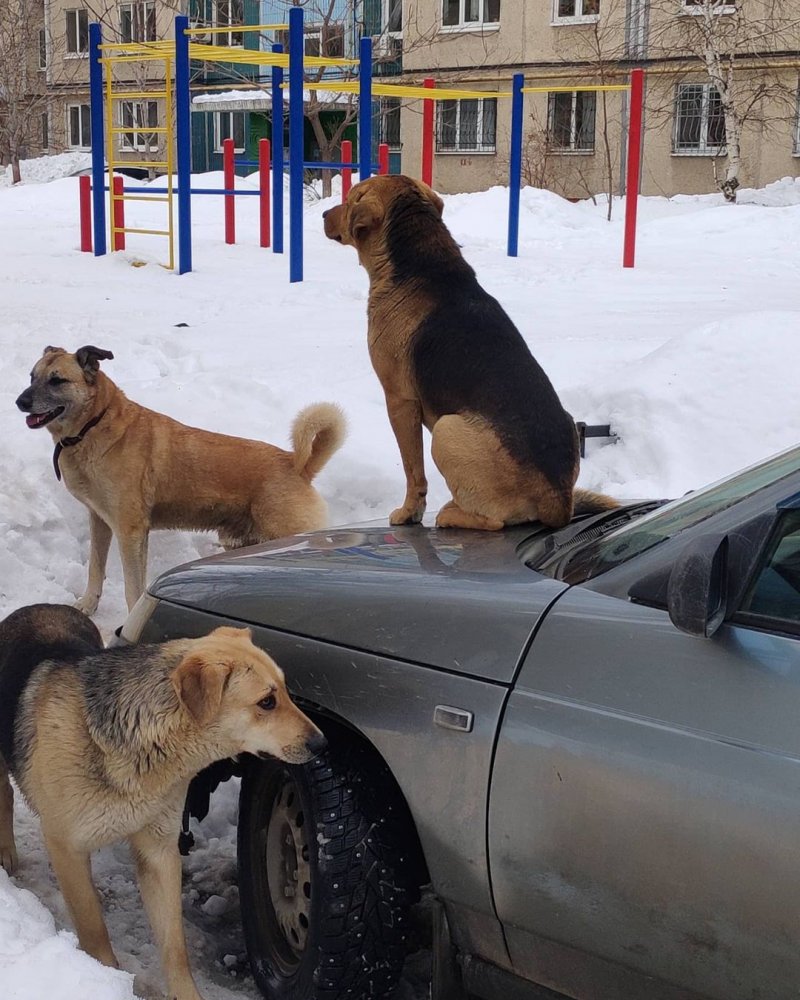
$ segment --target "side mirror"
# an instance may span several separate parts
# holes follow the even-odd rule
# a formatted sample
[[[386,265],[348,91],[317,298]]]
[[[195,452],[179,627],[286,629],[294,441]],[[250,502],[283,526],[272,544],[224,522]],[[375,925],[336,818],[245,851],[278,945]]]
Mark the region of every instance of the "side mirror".
[[[674,563],[668,579],[667,592],[667,607],[670,619],[679,630],[694,636],[707,638],[713,636],[725,619],[728,605],[728,538],[715,535],[704,535],[685,548]]]

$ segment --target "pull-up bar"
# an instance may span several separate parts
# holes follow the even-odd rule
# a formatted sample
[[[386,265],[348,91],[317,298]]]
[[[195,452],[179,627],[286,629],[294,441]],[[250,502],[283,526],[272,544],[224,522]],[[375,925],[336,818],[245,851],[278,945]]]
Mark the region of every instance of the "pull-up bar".
[[[623,268],[633,268],[635,261],[636,222],[638,203],[642,141],[644,74],[643,69],[635,69],[631,71],[630,84],[541,87],[525,87],[523,74],[517,74],[513,77],[511,147],[509,167],[509,212],[507,254],[513,257],[518,257],[520,209],[520,198],[522,178],[522,144],[524,119],[524,95],[528,93],[571,93],[577,91],[605,92],[612,91],[630,92],[630,98],[628,114],[627,159],[624,248],[623,253]]]

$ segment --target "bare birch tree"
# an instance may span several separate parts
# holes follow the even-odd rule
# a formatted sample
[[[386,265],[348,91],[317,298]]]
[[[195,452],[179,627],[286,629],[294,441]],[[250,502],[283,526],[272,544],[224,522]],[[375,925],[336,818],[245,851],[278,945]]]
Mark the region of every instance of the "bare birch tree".
[[[688,73],[698,62],[716,92],[724,125],[724,141],[720,155],[726,158],[721,173],[715,157],[712,164],[717,185],[728,201],[735,202],[743,168],[742,140],[746,131],[766,131],[778,122],[785,122],[794,115],[796,92],[796,74],[791,74],[791,82],[774,58],[776,51],[798,49],[800,21],[796,4],[778,0],[652,0],[651,18],[655,21],[650,48],[651,56],[674,56],[676,52],[684,57],[684,72]]]

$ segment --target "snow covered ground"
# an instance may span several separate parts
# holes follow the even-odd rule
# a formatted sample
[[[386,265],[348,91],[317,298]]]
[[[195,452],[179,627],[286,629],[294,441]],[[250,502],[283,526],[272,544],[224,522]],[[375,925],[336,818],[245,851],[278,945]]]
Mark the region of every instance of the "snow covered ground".
[[[0,615],[31,601],[72,602],[84,588],[88,545],[87,515],[52,475],[50,435],[28,430],[13,404],[43,346],[92,344],[115,352],[105,369],[133,399],[192,424],[285,445],[292,417],[303,405],[322,398],[338,401],[350,417],[349,441],[317,481],[329,501],[332,524],[383,516],[403,498],[403,474],[365,342],[367,280],[352,251],[324,240],[320,218],[327,203],[309,201],[306,212],[306,282],[288,285],[288,260],[257,248],[257,199],[238,200],[238,247],[222,243],[223,209],[219,199],[195,199],[195,273],[179,278],[157,265],[166,255],[164,240],[129,236],[129,250],[100,260],[77,252],[77,180],[49,178],[84,165],[74,158],[31,166],[22,172],[28,183],[10,188],[0,175],[0,523]],[[506,191],[446,197],[445,218],[486,288],[505,305],[577,420],[612,424],[617,443],[590,442],[580,482],[622,497],[675,496],[797,442],[796,372],[800,366],[800,180],[789,178],[762,191],[745,191],[734,208],[715,195],[641,201],[637,268],[621,269],[621,205],[608,225],[602,205],[570,204],[544,191],[523,192],[520,258],[505,258]],[[34,818],[17,807],[21,869],[12,880],[0,872],[0,997],[18,1000],[120,1000],[133,996],[130,976],[103,969],[76,949],[50,872]],[[186,862],[185,912],[194,968],[208,1000],[256,997],[239,938],[235,878],[235,786],[231,783],[217,794],[211,815],[197,831],[198,848]],[[126,968],[157,984],[158,966],[124,848],[100,853],[95,867],[114,940]],[[151,539],[150,578],[171,565],[216,551],[212,537],[165,532]],[[125,615],[119,563],[114,552],[97,622],[107,636]],[[128,205],[129,225],[162,228],[164,206]],[[424,964],[412,967],[400,997],[424,996]],[[429,462],[432,510],[447,497]],[[197,180],[203,186],[222,186],[216,173]]]

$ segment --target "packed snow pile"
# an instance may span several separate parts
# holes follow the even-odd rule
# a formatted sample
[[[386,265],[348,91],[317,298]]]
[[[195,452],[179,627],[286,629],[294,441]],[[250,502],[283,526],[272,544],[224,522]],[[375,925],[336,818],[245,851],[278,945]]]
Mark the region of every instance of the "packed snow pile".
[[[21,183],[29,184],[33,183],[40,184],[67,177],[89,170],[91,166],[91,153],[78,151],[71,151],[63,153],[23,160],[20,165],[21,175]],[[12,185],[12,170],[9,166],[0,169],[0,188]]]
[[[46,430],[30,431],[14,404],[44,346],[91,344],[114,351],[104,369],[132,399],[190,424],[287,446],[292,419],[301,407],[318,400],[338,401],[349,418],[349,439],[317,480],[335,524],[384,516],[403,499],[404,477],[381,390],[366,349],[367,279],[353,250],[324,239],[321,213],[335,202],[308,200],[305,215],[305,282],[288,283],[288,202],[285,255],[258,249],[258,198],[237,199],[237,246],[224,245],[222,199],[197,197],[193,201],[194,273],[181,277],[164,269],[166,240],[130,235],[126,251],[100,259],[78,252],[78,184],[74,176],[39,184],[60,161],[53,156],[23,169],[24,184],[0,189],[0,294],[4,305],[0,339],[0,522],[0,615],[32,601],[73,602],[86,585],[89,518],[52,473],[52,442]],[[622,270],[622,203],[607,224],[604,203],[571,204],[548,192],[526,189],[522,194],[520,256],[506,258],[507,190],[446,197],[444,217],[487,290],[505,306],[576,419],[612,425],[615,441],[590,441],[580,483],[621,497],[676,496],[797,442],[798,412],[793,374],[800,363],[798,280],[800,183],[789,177],[759,192],[743,191],[736,207],[717,196],[641,199],[636,269]],[[21,869],[12,881],[0,873],[0,996],[24,1000],[115,1000],[132,996],[129,977],[101,969],[76,949],[61,900],[48,869],[36,821],[19,805]],[[186,862],[185,908],[192,961],[203,993],[210,1000],[257,997],[243,959],[235,884],[236,789],[232,783],[217,794],[211,815],[197,832],[199,848]],[[124,968],[158,980],[158,964],[125,848],[102,852],[96,867],[114,941]],[[151,537],[149,578],[173,565],[217,550],[214,537],[165,531]],[[96,620],[107,637],[126,615],[119,561],[113,547],[106,587]],[[130,226],[163,229],[166,206],[133,202],[126,206]],[[428,457],[430,511],[447,500],[447,491]],[[196,178],[198,186],[222,188],[221,173]],[[71,154],[58,169],[70,175],[82,162]],[[403,999],[426,995],[407,979]],[[257,176],[236,179],[240,189],[257,189]],[[27,889],[56,916],[53,923]]]

